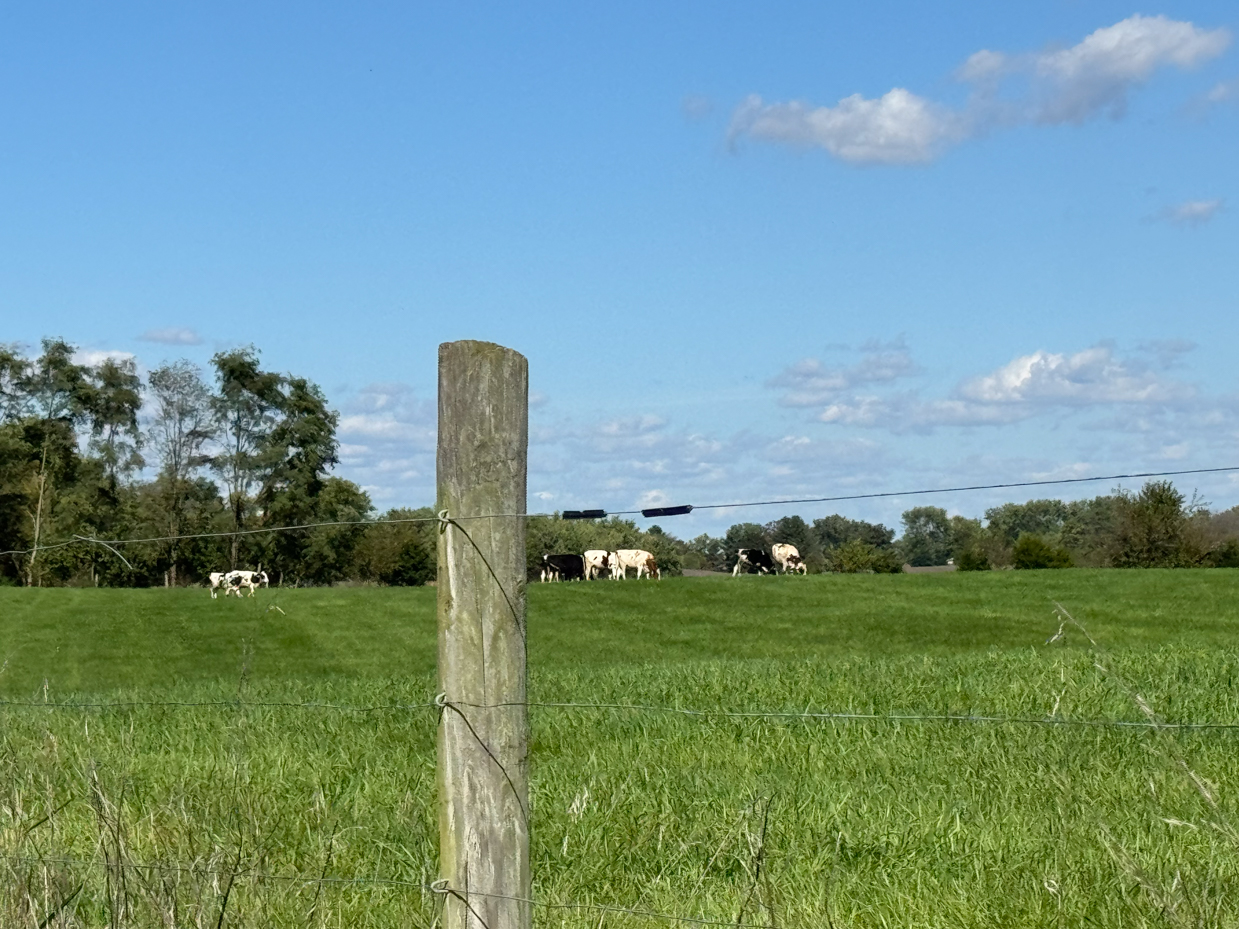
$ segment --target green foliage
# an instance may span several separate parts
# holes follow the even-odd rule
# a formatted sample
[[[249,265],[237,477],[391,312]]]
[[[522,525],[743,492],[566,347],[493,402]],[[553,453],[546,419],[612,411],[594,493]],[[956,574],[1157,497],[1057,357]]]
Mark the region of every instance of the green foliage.
[[[929,506],[921,506],[905,511],[902,516],[904,530],[900,544],[907,562],[914,566],[944,565],[950,556],[952,546],[951,523],[944,508]]]
[[[1013,548],[1013,564],[1016,569],[1050,569],[1067,568],[1072,566],[1071,554],[1064,548],[1052,546],[1040,537],[1032,534],[1024,534],[1018,539]]]
[[[437,568],[435,558],[418,539],[410,538],[402,545],[391,569],[379,577],[383,583],[393,586],[421,586],[435,579]]]
[[[861,540],[878,549],[890,547],[896,533],[883,525],[870,523],[860,520],[854,520],[838,515],[834,515],[814,520],[812,530],[817,540],[819,548],[824,551],[834,548],[853,540]]]
[[[1239,567],[1239,538],[1230,538],[1221,543],[1210,555],[1208,561],[1211,566],[1216,567],[1234,568]]]
[[[902,559],[894,548],[879,548],[861,538],[854,538],[829,550],[825,555],[826,570],[836,573],[854,574],[859,573],[899,573],[902,569]]]
[[[1068,506],[1059,500],[1052,499],[1031,500],[1023,504],[1009,503],[988,509],[985,514],[987,527],[992,535],[1008,546],[1014,545],[1021,536],[1027,534],[1043,537],[1056,537],[1062,530],[1068,515]]]
[[[1205,556],[1198,541],[1189,531],[1190,512],[1185,506],[1185,498],[1170,481],[1148,481],[1138,494],[1122,493],[1118,496],[1118,528],[1115,543],[1114,563],[1121,567],[1186,567],[1201,563]]]
[[[979,548],[974,547],[965,549],[956,556],[955,561],[958,571],[989,571],[992,567],[988,557],[984,551]]]

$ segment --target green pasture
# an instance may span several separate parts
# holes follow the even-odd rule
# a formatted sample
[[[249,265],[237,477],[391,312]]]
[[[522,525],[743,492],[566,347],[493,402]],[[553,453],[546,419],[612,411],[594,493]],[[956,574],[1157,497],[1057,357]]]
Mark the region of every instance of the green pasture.
[[[433,589],[264,590],[251,600],[211,600],[205,590],[0,590],[0,692],[8,701],[179,701],[213,706],[126,706],[85,711],[9,704],[0,714],[0,926],[435,926],[437,901],[418,887],[435,878],[434,709],[417,707],[435,693]],[[1239,926],[1239,729],[1155,730],[1025,722],[843,721],[686,715],[609,709],[533,708],[534,892],[541,903],[613,905],[725,922],[786,927]],[[1140,700],[1162,720],[1239,723],[1239,572],[1217,571],[1065,571],[935,575],[700,578],[530,586],[529,605],[530,697],[541,702],[628,704],[733,711],[773,710],[986,715],[1006,718],[1147,721]],[[539,927],[672,926],[653,916],[549,906],[534,910]],[[1056,601],[1083,623],[1105,651],[1094,652],[1076,628],[1051,645]],[[405,881],[401,884],[297,883],[303,875]],[[262,703],[328,703],[353,709],[255,706]]]

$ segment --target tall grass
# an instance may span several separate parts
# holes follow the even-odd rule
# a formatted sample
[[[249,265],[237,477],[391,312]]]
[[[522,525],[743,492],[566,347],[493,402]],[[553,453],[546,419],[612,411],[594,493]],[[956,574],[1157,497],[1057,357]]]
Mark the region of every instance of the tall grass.
[[[593,903],[751,924],[786,926],[1239,926],[1238,731],[1051,727],[1028,724],[707,717],[600,708],[534,708],[532,791],[535,890],[538,926],[665,926],[663,919],[567,906]],[[280,702],[359,706],[425,703],[436,689],[428,669],[392,676],[378,636],[361,623],[352,655],[370,648],[375,670],[347,652],[347,636],[306,617],[315,599],[284,598],[281,605],[311,640],[336,643],[330,662],[303,645],[282,670],[263,634],[288,636],[275,612],[248,647],[226,641],[232,668],[203,648],[203,664],[222,669],[211,678],[72,691],[49,680],[47,700],[123,699],[218,703],[208,707],[133,706],[91,710],[9,706],[0,716],[0,926],[434,926],[439,902],[422,887],[437,876],[433,709],[351,710],[253,705]],[[864,600],[877,586],[791,585],[706,585],[704,597],[730,597],[736,612],[766,619],[771,655],[747,657],[717,652],[751,642],[728,614],[715,637],[684,586],[612,585],[533,593],[531,618],[531,699],[546,703],[638,704],[735,711],[816,710],[1148,721],[1134,693],[1161,719],[1239,722],[1239,650],[1223,643],[1228,616],[1187,616],[1187,604],[1112,587],[1097,595],[1144,600],[1127,637],[1115,603],[1103,604],[1089,630],[1122,647],[1100,657],[1070,628],[1065,642],[1042,645],[1055,626],[1048,597],[1020,615],[999,595],[987,607],[998,619],[977,617],[972,586],[940,585],[886,589],[893,604]],[[915,634],[961,644],[955,649],[877,648],[878,614],[911,630],[918,594],[924,607]],[[569,623],[609,636],[609,655],[573,655],[560,645]],[[349,610],[323,592],[327,614],[383,612],[374,591],[351,591]],[[835,597],[851,592],[852,648],[835,648],[849,614]],[[663,628],[664,660],[645,660],[654,628]],[[642,613],[642,606],[684,599],[681,614]],[[413,636],[393,615],[390,642]],[[1002,642],[974,641],[988,621]],[[42,701],[42,684],[19,691]]]

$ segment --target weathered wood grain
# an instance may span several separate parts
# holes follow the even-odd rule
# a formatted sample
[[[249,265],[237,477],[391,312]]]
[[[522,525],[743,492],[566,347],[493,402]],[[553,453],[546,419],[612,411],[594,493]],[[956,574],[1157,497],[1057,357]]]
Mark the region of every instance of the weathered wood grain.
[[[520,516],[468,520],[478,514],[525,514],[528,431],[528,364],[516,351],[486,342],[460,341],[440,345],[437,474],[438,509],[457,522],[440,527],[438,554],[439,685],[446,701],[438,729],[438,779],[440,795],[440,875],[462,899],[450,893],[445,900],[444,929],[530,929],[530,897],[528,769],[529,729],[526,702],[525,587],[525,520]]]

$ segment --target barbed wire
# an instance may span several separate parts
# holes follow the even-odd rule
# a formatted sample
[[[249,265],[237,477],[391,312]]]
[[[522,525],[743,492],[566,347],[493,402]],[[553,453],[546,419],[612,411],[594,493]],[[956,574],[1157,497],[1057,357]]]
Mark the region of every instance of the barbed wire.
[[[652,508],[608,511],[601,509],[579,511],[453,515],[452,520],[470,520],[512,518],[542,518],[599,519],[614,516],[641,516],[649,518],[687,514],[697,510],[709,510],[832,502],[990,490],[1162,477],[1239,472],[1238,466],[1127,473],[1071,478],[1050,479],[893,491],[696,505],[689,504]],[[107,547],[123,545],[186,541],[213,538],[227,538],[335,527],[360,527],[393,524],[440,523],[439,516],[327,521],[211,532],[122,539],[102,539],[80,536],[64,541],[22,549],[0,551],[0,556],[33,554],[81,544],[95,544]]]

